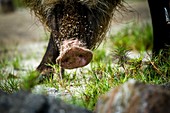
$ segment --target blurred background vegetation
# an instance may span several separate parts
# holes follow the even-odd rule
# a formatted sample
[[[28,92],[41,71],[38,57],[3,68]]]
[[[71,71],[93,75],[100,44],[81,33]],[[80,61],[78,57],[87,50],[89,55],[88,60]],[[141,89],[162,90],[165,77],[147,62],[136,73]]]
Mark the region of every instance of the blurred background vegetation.
[[[22,1],[23,0],[13,0],[14,5],[17,9],[18,8],[24,7],[24,5]]]

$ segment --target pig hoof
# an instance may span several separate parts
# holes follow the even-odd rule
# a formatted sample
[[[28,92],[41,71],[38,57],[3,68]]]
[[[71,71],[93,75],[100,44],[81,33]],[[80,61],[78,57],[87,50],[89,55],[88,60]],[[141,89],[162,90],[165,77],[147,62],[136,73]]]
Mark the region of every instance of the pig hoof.
[[[57,59],[56,61],[62,68],[67,69],[72,69],[81,67],[85,66],[90,63],[91,59],[92,61],[93,54],[90,50],[83,47],[74,46],[70,48],[69,48],[62,53]]]
[[[53,78],[54,70],[51,68],[43,68],[43,70],[41,70],[37,69],[38,73],[39,71],[38,83],[43,83],[41,82],[51,79],[49,78]]]
[[[53,79],[53,74],[49,74],[49,72],[47,77],[47,73],[45,74],[40,74],[40,76],[38,78],[38,83],[43,83],[45,81],[50,81],[48,80]]]

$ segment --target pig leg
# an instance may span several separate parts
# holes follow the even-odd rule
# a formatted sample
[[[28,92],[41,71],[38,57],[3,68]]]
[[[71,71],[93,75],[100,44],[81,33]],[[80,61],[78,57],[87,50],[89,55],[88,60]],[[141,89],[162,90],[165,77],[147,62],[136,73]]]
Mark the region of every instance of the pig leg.
[[[51,66],[48,65],[51,64],[56,64],[56,59],[59,55],[59,49],[55,44],[53,40],[54,38],[52,32],[50,38],[47,49],[44,56],[43,57],[42,61],[41,62],[37,68],[37,69],[41,74],[42,75],[49,75],[53,73],[53,70]],[[63,68],[62,70],[61,68],[62,72],[59,74],[61,74],[60,77],[64,74]]]
[[[154,55],[158,55],[160,51],[161,50],[165,50],[169,48],[170,42],[170,41],[168,41],[170,37],[170,23],[169,25],[166,21],[165,11],[164,7],[165,9],[166,7],[169,12],[169,3],[170,1],[168,0],[148,0],[148,2],[149,6],[152,19],[153,33],[154,40],[153,41],[153,51]],[[168,55],[167,58],[169,57]],[[159,13],[159,17],[158,15]]]

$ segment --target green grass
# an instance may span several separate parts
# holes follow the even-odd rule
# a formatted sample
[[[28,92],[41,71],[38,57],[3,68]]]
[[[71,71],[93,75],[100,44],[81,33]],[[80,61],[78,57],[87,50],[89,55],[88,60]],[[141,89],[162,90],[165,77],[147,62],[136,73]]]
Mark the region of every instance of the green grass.
[[[114,36],[110,36],[106,42],[100,45],[98,49],[94,50],[94,56],[92,62],[88,66],[70,71],[66,70],[65,74],[62,81],[58,75],[59,71],[59,65],[50,65],[55,69],[56,73],[54,78],[50,78],[41,83],[38,83],[38,73],[32,70],[26,72],[25,76],[20,77],[16,78],[12,76],[14,73],[7,73],[3,70],[10,65],[13,65],[14,69],[17,68],[22,68],[22,65],[19,63],[22,61],[22,57],[16,56],[13,61],[1,60],[0,65],[1,70],[0,71],[0,88],[6,92],[11,93],[20,90],[20,89],[32,91],[34,94],[34,88],[39,85],[41,85],[44,87],[52,87],[57,89],[61,93],[58,97],[62,99],[66,102],[78,106],[84,107],[90,110],[93,110],[96,102],[100,95],[104,94],[112,88],[122,84],[128,80],[132,78],[139,81],[146,83],[153,84],[162,84],[170,81],[170,77],[167,75],[170,75],[170,50],[167,51],[167,56],[165,59],[165,55],[162,52],[157,56],[144,62],[143,60],[145,56],[144,52],[150,52],[152,47],[152,36],[150,24],[146,22],[146,24],[137,25],[133,24],[122,30]],[[127,55],[131,50],[136,51],[141,55],[136,58],[129,58]],[[35,92],[40,93],[47,94],[46,90],[41,92]]]
[[[124,28],[119,32],[118,31],[117,35],[113,36],[110,37],[112,43],[110,44],[115,47],[120,47],[122,46],[127,49],[135,50],[140,51],[144,51],[151,50],[153,45],[152,44],[153,39],[152,38],[152,29],[150,23],[145,23],[141,24],[137,23],[132,23],[134,24],[130,24]]]

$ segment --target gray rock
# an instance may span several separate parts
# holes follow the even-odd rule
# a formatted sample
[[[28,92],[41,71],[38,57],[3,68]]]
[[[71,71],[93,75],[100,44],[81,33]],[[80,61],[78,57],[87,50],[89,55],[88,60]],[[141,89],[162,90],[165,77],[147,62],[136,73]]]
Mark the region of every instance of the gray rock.
[[[62,100],[47,96],[35,94],[33,94],[26,92],[21,91],[17,93],[11,94],[9,95],[1,91],[0,92],[0,113],[92,113],[92,112],[87,110],[83,108],[78,107],[64,103]]]
[[[129,80],[129,81],[122,85],[113,89],[105,95],[101,96],[97,103],[96,108],[96,113],[170,113],[170,108],[169,110],[170,104],[170,90],[161,86],[155,85],[146,84],[138,82],[134,80]]]

